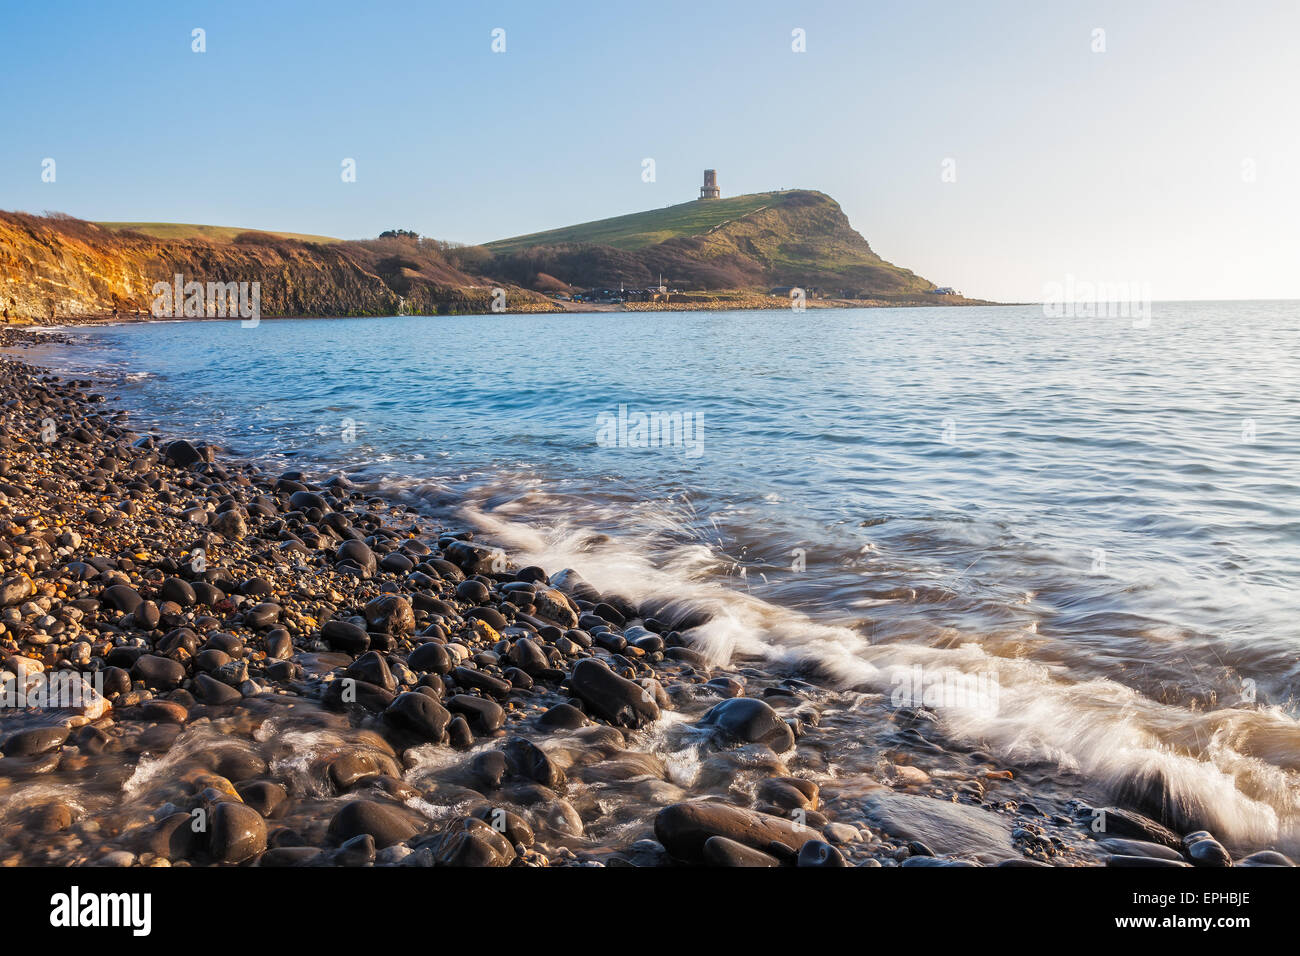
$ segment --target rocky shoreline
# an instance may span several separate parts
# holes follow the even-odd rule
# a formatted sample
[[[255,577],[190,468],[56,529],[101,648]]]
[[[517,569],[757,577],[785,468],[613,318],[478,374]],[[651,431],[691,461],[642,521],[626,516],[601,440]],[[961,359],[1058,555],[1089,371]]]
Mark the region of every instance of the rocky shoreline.
[[[715,667],[691,642],[702,615],[673,605],[637,606],[616,594],[601,594],[571,570],[522,567],[463,528],[443,527],[404,505],[361,493],[343,475],[274,474],[180,436],[138,435],[89,380],[63,381],[42,368],[0,357],[0,638],[6,699],[0,711],[0,865],[761,866],[1230,865],[1233,855],[1207,833],[1180,835],[1129,809],[1034,805],[1009,771],[981,752],[945,753],[943,771],[910,765],[897,751],[866,755],[881,768],[869,787],[836,785],[838,755],[824,730],[846,719],[843,696],[738,659]],[[897,742],[942,751],[932,715],[857,696],[847,716],[888,724]],[[50,340],[51,334],[2,329],[0,348]],[[1290,865],[1267,850],[1238,863]]]

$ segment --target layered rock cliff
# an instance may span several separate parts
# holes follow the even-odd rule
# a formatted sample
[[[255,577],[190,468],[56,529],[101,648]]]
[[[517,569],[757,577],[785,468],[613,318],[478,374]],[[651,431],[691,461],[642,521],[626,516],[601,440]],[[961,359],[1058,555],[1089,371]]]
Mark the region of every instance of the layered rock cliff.
[[[359,242],[310,243],[249,233],[230,243],[198,239],[164,240],[129,232],[116,232],[76,219],[0,212],[0,302],[6,322],[39,322],[87,316],[149,314],[156,298],[153,288],[157,282],[172,283],[178,273],[185,282],[260,283],[260,309],[263,316],[346,316],[488,312],[496,282],[464,272],[446,259],[437,244],[400,238]],[[555,308],[542,295],[504,284],[511,312]]]

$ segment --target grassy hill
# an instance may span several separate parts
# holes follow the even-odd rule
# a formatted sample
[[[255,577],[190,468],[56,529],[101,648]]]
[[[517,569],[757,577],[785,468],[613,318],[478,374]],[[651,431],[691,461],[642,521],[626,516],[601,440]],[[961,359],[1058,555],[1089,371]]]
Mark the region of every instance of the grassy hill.
[[[213,242],[232,242],[238,236],[253,233],[278,239],[288,239],[306,242],[331,243],[342,241],[332,237],[286,232],[278,232],[199,224],[152,222],[97,222],[99,226],[114,232],[130,232],[165,240],[201,239]]]
[[[494,272],[522,285],[536,288],[539,275],[581,287],[628,285],[634,287],[655,284],[661,274],[668,285],[697,289],[763,290],[775,286],[801,286],[853,298],[899,298],[923,295],[932,283],[879,257],[831,197],[816,191],[790,190],[739,196],[720,200],[701,200],[487,243],[486,247],[494,256]]]
[[[692,201],[660,209],[644,211],[497,241],[485,245],[496,254],[508,254],[531,246],[573,243],[595,243],[625,250],[641,249],[677,237],[701,235],[729,221],[751,214],[768,206],[789,191],[752,194],[718,200]]]

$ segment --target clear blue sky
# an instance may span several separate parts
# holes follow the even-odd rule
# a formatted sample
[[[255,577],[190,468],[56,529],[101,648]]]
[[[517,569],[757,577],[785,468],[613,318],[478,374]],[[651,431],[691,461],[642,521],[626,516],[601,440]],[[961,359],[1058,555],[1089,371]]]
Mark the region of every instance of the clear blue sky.
[[[878,253],[943,285],[1002,300],[1039,300],[1045,284],[1066,278],[1149,283],[1156,298],[1300,298],[1300,70],[1295,52],[1300,16],[1297,0],[1070,2],[872,2],[436,3],[303,2],[95,3],[7,3],[0,25],[5,121],[0,141],[0,209],[61,210],[87,219],[197,222],[356,237],[399,226],[453,241],[478,242],[694,198],[703,167],[717,167],[724,196],[781,187],[818,188],[834,196]],[[194,27],[206,29],[207,53],[190,52]],[[491,52],[491,30],[506,29],[506,53]],[[806,30],[807,53],[791,52],[792,29]],[[356,159],[357,182],[342,183],[340,163]],[[657,182],[641,181],[644,157],[656,159]],[[40,181],[45,157],[58,163],[55,183]],[[1106,53],[1092,52],[1095,28],[1105,29]],[[940,178],[947,158],[955,159],[956,183]]]

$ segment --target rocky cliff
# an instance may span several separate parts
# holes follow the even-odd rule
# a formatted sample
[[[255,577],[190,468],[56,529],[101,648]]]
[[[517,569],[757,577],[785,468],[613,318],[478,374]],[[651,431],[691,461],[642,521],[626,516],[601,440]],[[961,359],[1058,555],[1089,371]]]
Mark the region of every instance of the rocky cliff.
[[[149,314],[155,298],[153,286],[181,274],[186,282],[259,282],[262,316],[346,316],[488,312],[496,281],[467,273],[448,260],[439,244],[408,239],[391,239],[357,242],[312,243],[249,233],[229,242],[189,239],[164,240],[132,232],[116,232],[76,219],[0,212],[0,303],[5,321],[22,322],[117,314]],[[550,310],[555,307],[542,295],[504,284],[510,311]]]

